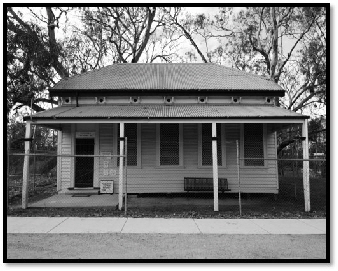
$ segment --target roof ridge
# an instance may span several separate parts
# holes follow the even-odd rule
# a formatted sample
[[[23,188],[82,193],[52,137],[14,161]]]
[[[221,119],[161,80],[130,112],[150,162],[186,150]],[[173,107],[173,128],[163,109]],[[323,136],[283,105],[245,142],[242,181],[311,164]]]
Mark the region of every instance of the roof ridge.
[[[205,65],[217,65],[214,63],[208,63],[210,62],[206,63],[203,62],[199,63],[178,63],[180,62],[176,63],[144,63],[138,62],[140,63],[115,63],[110,65],[110,66],[117,65],[202,65],[200,64]]]

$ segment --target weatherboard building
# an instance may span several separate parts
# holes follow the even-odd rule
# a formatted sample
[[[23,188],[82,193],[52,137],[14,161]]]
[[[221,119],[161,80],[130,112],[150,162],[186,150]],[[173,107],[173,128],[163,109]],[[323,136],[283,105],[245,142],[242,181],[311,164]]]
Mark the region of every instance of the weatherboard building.
[[[308,117],[279,107],[275,105],[275,98],[284,96],[285,90],[268,78],[252,74],[215,64],[115,64],[96,70],[62,80],[49,90],[50,95],[59,98],[59,106],[25,118],[26,124],[26,137],[31,137],[31,125],[39,125],[58,130],[58,149],[57,188],[60,194],[76,189],[99,189],[101,181],[113,180],[114,191],[120,194],[120,208],[122,203],[123,177],[119,172],[122,166],[118,159],[108,161],[99,157],[86,157],[73,159],[65,155],[91,154],[96,155],[123,154],[123,139],[127,137],[128,193],[181,193],[200,189],[199,182],[203,179],[211,180],[211,189],[214,193],[216,211],[218,192],[238,193],[238,167],[240,171],[240,190],[245,193],[267,193],[278,194],[279,188],[277,161],[277,140],[276,133],[279,129],[295,124],[303,124],[303,140],[304,158],[308,158],[307,121]],[[304,188],[308,192],[308,163],[304,162]],[[30,141],[26,141],[26,152],[29,152]],[[26,172],[29,157],[26,156],[25,162]],[[28,182],[27,173],[23,180]],[[311,208],[305,204],[305,210]],[[109,164],[109,171],[105,168]]]

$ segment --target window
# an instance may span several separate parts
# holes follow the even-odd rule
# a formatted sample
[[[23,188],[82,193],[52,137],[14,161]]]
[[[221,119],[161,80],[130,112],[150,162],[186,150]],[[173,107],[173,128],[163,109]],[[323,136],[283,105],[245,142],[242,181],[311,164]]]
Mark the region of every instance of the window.
[[[207,166],[212,165],[212,125],[213,124],[210,123],[206,124],[202,124],[201,139],[201,145],[202,166]],[[221,124],[216,124],[217,136],[217,152],[218,166],[222,166],[222,151],[221,128]]]
[[[244,124],[244,158],[264,158],[264,153],[263,130],[263,124],[258,124],[255,123],[251,124]],[[244,166],[264,166],[264,159],[245,159],[244,162]]]
[[[180,129],[179,124],[160,124],[159,139],[159,148],[160,164],[161,166],[172,165],[180,165]]]
[[[138,155],[137,131],[137,124],[135,123],[128,123],[124,124],[125,133],[125,137],[127,137],[127,165],[130,166],[137,166],[138,164],[138,157],[137,153]],[[117,153],[119,156],[120,150],[120,143],[119,139],[120,135],[120,127],[118,124],[117,139]],[[119,159],[117,159],[117,164],[119,167]]]

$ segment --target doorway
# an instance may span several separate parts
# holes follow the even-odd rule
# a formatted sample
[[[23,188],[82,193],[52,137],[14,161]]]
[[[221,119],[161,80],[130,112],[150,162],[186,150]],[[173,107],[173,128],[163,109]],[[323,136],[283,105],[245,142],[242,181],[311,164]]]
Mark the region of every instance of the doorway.
[[[75,187],[93,187],[94,164],[94,157],[75,157]],[[76,155],[94,155],[94,149],[95,143],[94,138],[86,139],[80,138],[76,138],[76,146],[75,151]]]

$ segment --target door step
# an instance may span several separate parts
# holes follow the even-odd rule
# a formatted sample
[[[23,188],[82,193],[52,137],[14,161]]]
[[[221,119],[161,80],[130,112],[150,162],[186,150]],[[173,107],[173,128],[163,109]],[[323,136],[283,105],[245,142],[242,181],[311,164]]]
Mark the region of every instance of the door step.
[[[98,195],[100,191],[99,188],[68,188],[68,192],[67,190],[65,194],[68,195]]]
[[[72,197],[89,197],[92,195],[88,194],[72,194]]]

